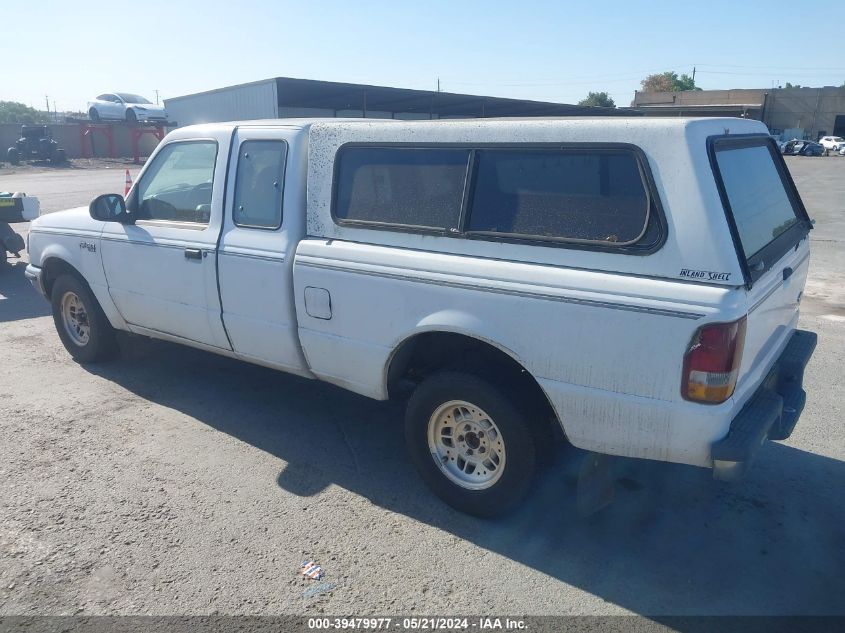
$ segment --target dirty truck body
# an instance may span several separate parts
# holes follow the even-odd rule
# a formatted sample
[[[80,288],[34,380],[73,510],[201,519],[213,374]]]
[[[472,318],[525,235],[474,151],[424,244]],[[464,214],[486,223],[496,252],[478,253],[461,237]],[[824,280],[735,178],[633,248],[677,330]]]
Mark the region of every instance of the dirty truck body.
[[[111,352],[114,329],[165,339],[325,382],[380,400],[410,395],[405,427],[410,455],[424,479],[447,502],[470,513],[492,516],[512,508],[527,493],[541,453],[553,431],[586,451],[709,467],[723,480],[741,476],[764,440],[788,438],[804,405],[803,370],[815,346],[815,335],[795,329],[809,262],[809,219],[781,157],[761,123],[736,119],[689,120],[604,118],[421,122],[332,120],[225,123],[183,128],[170,133],[147,163],[125,201],[114,196],[84,208],[42,216],[31,226],[29,278],[52,301],[57,329],[68,350],[80,361],[98,360]]]

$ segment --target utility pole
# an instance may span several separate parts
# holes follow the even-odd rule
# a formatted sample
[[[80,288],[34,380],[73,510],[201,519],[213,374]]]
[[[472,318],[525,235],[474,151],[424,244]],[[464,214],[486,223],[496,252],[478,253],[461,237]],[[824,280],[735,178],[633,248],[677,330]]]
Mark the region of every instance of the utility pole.
[[[159,90],[157,89],[155,90],[156,98],[156,105],[159,105]]]
[[[50,109],[49,96],[47,95],[45,95],[46,108],[48,115],[50,111]]]
[[[440,92],[441,90],[440,83],[440,79],[438,76],[437,81],[437,92]]]
[[[692,74],[692,78],[693,86],[695,83],[696,67],[694,66]]]

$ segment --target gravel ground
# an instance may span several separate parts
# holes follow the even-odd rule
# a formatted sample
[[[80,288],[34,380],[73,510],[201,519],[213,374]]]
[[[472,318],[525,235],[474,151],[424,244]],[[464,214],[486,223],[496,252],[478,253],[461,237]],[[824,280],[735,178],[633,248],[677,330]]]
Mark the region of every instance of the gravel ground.
[[[801,326],[819,332],[821,342],[807,372],[808,406],[793,436],[784,443],[766,443],[746,481],[730,485],[713,482],[707,470],[633,460],[616,460],[617,494],[613,505],[586,520],[574,514],[574,486],[580,452],[564,446],[528,504],[515,515],[498,522],[480,521],[449,510],[427,491],[404,456],[400,406],[371,401],[332,387],[169,344],[123,337],[121,360],[87,368],[72,362],[57,338],[46,304],[24,281],[22,262],[0,275],[0,614],[470,614],[845,614],[845,445],[840,396],[845,350],[845,254],[845,159],[795,158],[788,161],[811,214],[818,220]],[[122,168],[0,174],[0,187],[41,196],[45,212],[88,202],[95,193],[123,190]],[[300,562],[309,556],[322,563],[333,589],[312,597],[302,595],[316,584],[297,575]]]

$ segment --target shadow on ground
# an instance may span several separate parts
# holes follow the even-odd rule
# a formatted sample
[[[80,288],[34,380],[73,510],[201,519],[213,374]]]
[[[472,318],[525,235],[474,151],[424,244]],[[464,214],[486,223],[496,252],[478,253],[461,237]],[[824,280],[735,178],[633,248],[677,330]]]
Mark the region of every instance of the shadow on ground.
[[[24,273],[27,263],[21,259],[9,259],[6,265],[0,264],[0,294],[7,299],[0,299],[0,323],[21,320],[50,315],[50,308],[48,302],[36,292],[26,279]]]
[[[575,515],[575,484],[581,451],[562,446],[535,493],[515,515],[495,522],[473,519],[445,507],[423,486],[405,457],[402,435],[402,406],[376,402],[333,387],[170,344],[122,337],[123,359],[88,369],[121,385],[144,398],[175,409],[286,461],[276,483],[285,491],[305,498],[334,483],[387,509],[432,525],[639,614],[845,614],[845,506],[842,502],[845,463],[776,443],[767,443],[747,480],[730,486],[714,482],[706,469],[627,459],[616,460],[617,498],[613,505],[586,519]]]

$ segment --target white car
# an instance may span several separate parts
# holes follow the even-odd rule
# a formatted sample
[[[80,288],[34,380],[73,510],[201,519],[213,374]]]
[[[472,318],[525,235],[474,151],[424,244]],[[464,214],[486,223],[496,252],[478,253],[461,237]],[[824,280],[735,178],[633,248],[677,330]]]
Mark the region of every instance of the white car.
[[[88,103],[88,116],[94,122],[102,120],[124,120],[131,123],[142,121],[167,121],[168,117],[165,107],[153,103],[141,96],[129,93],[105,93],[98,96],[95,100]]]
[[[329,383],[378,400],[407,400],[405,434],[409,457],[431,488],[450,505],[475,515],[492,516],[512,509],[528,492],[541,459],[555,435],[588,452],[580,477],[601,477],[607,454],[710,467],[719,480],[741,477],[765,441],[789,438],[805,403],[803,372],[816,344],[816,334],[796,329],[809,260],[811,223],[788,171],[762,123],[748,119],[602,118],[462,121],[286,120],[216,123],[171,131],[151,156],[127,197],[105,193],[87,207],[43,215],[31,224],[27,277],[50,301],[59,338],[77,362],[102,361],[115,352],[115,330],[163,339]]]
[[[845,148],[845,141],[842,137],[836,136],[824,136],[817,142],[820,144],[827,150],[831,150],[838,153],[841,149]]]

